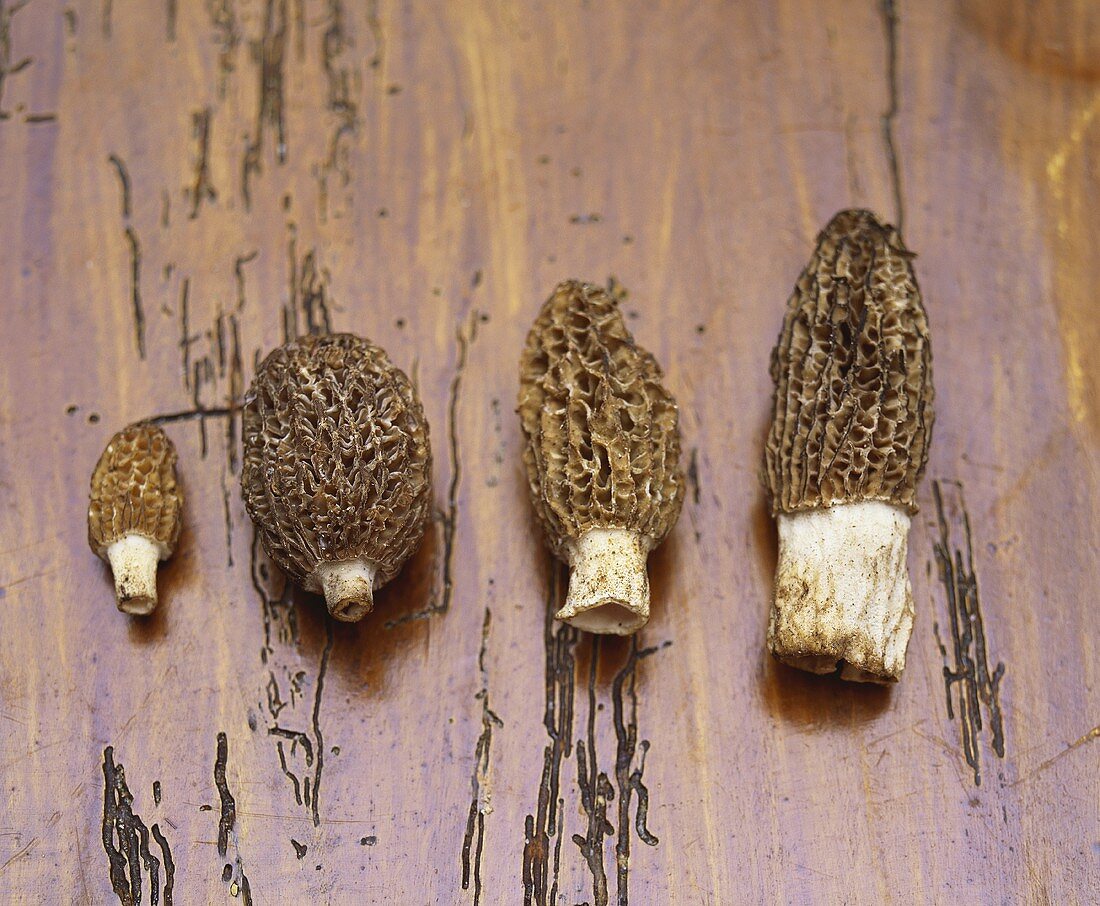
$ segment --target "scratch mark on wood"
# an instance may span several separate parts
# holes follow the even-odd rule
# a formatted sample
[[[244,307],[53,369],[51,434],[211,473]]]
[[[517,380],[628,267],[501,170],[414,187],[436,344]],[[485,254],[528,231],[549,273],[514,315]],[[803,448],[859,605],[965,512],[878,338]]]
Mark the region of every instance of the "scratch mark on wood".
[[[227,852],[229,833],[233,828],[236,816],[236,802],[229,789],[226,779],[226,770],[228,753],[227,738],[225,732],[218,732],[216,739],[216,756],[214,768],[214,781],[219,794],[221,806],[219,821],[218,840],[217,846],[219,855],[224,857]]]
[[[195,420],[204,421],[209,418],[225,418],[240,412],[241,406],[235,405],[223,407],[200,407],[169,413],[160,414],[147,419],[150,423],[160,425]]]
[[[374,51],[369,62],[370,67],[376,71],[376,76],[380,78],[385,56],[385,38],[378,12],[378,0],[369,0],[367,7],[367,21],[374,43]]]
[[[233,534],[233,525],[231,513],[231,494],[229,486],[226,482],[226,475],[223,471],[221,478],[222,497],[223,507],[223,521],[225,529],[226,564],[230,569],[234,564],[232,548]],[[228,421],[232,425],[232,418]]]
[[[268,669],[265,706],[270,719],[266,733],[277,740],[275,746],[281,770],[292,784],[295,802],[305,808],[314,826],[321,825],[320,795],[324,766],[325,746],[321,715],[325,684],[335,637],[331,618],[325,617],[326,640],[318,666],[307,730],[301,730],[277,722],[281,713],[290,718],[304,699],[305,672],[281,663],[282,646],[292,650],[292,661],[297,664],[299,637],[297,614],[291,598],[291,588],[263,551],[258,536],[253,533],[251,574],[253,585],[263,604],[264,643],[261,652],[261,661]],[[279,670],[289,677],[290,701],[283,701],[274,670]],[[296,756],[300,747],[305,768],[311,774],[301,779],[289,762],[289,758]],[[277,574],[283,583],[277,594],[272,586]],[[290,742],[289,754],[283,741]]]
[[[305,318],[307,332],[311,335],[327,334],[331,332],[331,326],[327,282],[328,275],[319,269],[315,249],[307,253],[302,262],[291,303],[299,302]]]
[[[313,784],[313,791],[311,808],[314,827],[320,826],[319,806],[320,790],[324,760],[324,742],[320,722],[320,714],[324,682],[334,641],[333,625],[331,617],[325,616],[326,643],[322,653],[317,679],[311,720],[317,749],[317,753]]]
[[[127,225],[125,232],[130,251],[130,294],[135,332],[139,355],[142,360],[146,358],[145,343],[145,317],[140,287],[141,277],[141,247],[136,233],[132,226]]]
[[[197,219],[203,201],[214,202],[217,198],[217,193],[210,180],[209,167],[209,157],[212,115],[212,108],[208,106],[192,113],[192,135],[197,144],[197,151],[194,168],[194,178],[191,188],[191,204],[190,219]]]
[[[294,751],[294,746],[298,745],[302,746],[307,767],[313,766],[314,760],[314,751],[311,739],[305,732],[296,730],[287,729],[276,724],[268,728],[268,735],[275,736],[291,741],[292,745],[292,755]]]
[[[482,888],[481,869],[485,837],[485,818],[492,811],[489,772],[493,726],[503,728],[503,722],[490,706],[488,684],[488,676],[485,660],[491,626],[491,610],[486,606],[483,622],[481,644],[478,656],[478,667],[481,679],[481,687],[475,697],[482,705],[482,730],[475,747],[475,762],[471,783],[472,793],[461,853],[462,873],[462,890],[469,890],[472,876],[474,887],[473,906],[480,904]]]
[[[240,328],[238,320],[234,313],[219,319],[219,324],[228,324],[229,347],[227,356],[228,366],[228,386],[227,395],[230,409],[226,425],[226,440],[227,467],[229,474],[235,475],[238,470],[238,451],[237,420],[235,416],[235,401],[242,399],[244,394],[243,358],[241,353]]]
[[[296,802],[300,807],[303,803],[299,778],[294,773],[289,770],[287,763],[282,740],[277,743],[277,750],[281,769],[285,775],[291,780],[294,792]]]
[[[175,865],[168,842],[157,823],[154,823],[151,828],[151,832],[161,851],[165,869],[164,898],[165,906],[172,906],[174,889]]]
[[[261,661],[266,665],[274,652],[272,628],[276,630],[279,642],[296,646],[299,641],[297,614],[289,598],[290,589],[289,584],[279,571],[275,569],[263,550],[258,534],[254,532],[251,550],[251,578],[253,586],[261,601],[263,612],[264,643],[261,649]],[[281,586],[277,595],[270,586],[276,574],[281,580]]]
[[[232,0],[209,0],[206,5],[215,36],[215,42],[218,48],[218,72],[217,91],[219,99],[225,100],[229,75],[235,71],[234,57],[241,40],[239,28]]]
[[[333,174],[339,175],[341,187],[347,187],[352,180],[346,139],[356,133],[358,126],[358,106],[352,96],[359,88],[358,69],[354,66],[338,66],[338,60],[352,44],[346,30],[343,2],[339,0],[327,0],[328,24],[322,36],[321,57],[327,83],[326,109],[334,116],[335,124],[329,137],[326,158],[318,168],[320,218],[322,223],[327,222],[329,205],[329,177]]]
[[[276,138],[275,155],[278,163],[283,164],[287,157],[287,149],[284,110],[285,98],[285,59],[287,20],[287,0],[266,0],[262,38],[254,50],[258,65],[258,98],[255,125],[242,162],[242,194],[246,210],[251,206],[250,182],[252,175],[262,173],[262,157],[265,129],[269,125],[274,129]]]
[[[18,850],[2,864],[0,864],[0,873],[2,873],[10,866],[21,859],[31,855],[40,842],[40,838],[36,837],[32,837],[29,842]]]
[[[450,384],[447,415],[448,452],[450,468],[446,508],[444,512],[435,512],[435,523],[441,527],[442,536],[441,591],[439,597],[426,608],[386,622],[384,628],[391,629],[415,620],[427,618],[435,614],[447,612],[451,603],[453,588],[453,560],[455,532],[459,516],[458,493],[462,475],[458,426],[458,409],[469,350],[477,337],[480,314],[476,309],[471,311],[466,323],[456,331],[457,352],[455,370]]]
[[[113,746],[107,746],[104,751],[103,763],[104,791],[102,829],[102,842],[109,861],[109,875],[114,892],[124,906],[135,906],[141,902],[143,871],[149,875],[150,904],[160,904],[160,861],[149,849],[149,829],[141,818],[133,809],[133,797],[128,788],[123,765],[115,763]],[[166,872],[165,903],[170,906],[174,881],[174,866],[167,841],[155,825],[154,836],[165,859]]]
[[[599,770],[595,730],[597,706],[596,683],[602,636],[591,636],[591,652],[588,681],[588,708],[587,739],[577,741],[577,777],[583,811],[587,818],[586,834],[573,834],[572,840],[578,846],[592,876],[594,906],[607,906],[608,899],[607,879],[604,864],[604,837],[614,834],[614,828],[607,819],[608,802],[614,798],[615,791],[606,773]]]
[[[219,794],[220,806],[217,847],[218,854],[223,858],[227,856],[229,841],[233,839],[236,852],[233,865],[226,864],[222,877],[230,886],[230,893],[235,897],[239,895],[246,906],[252,906],[250,885],[244,870],[236,837],[235,825],[237,816],[236,801],[229,789],[226,777],[228,754],[227,735],[223,732],[218,732],[216,739],[216,754],[214,766],[214,781]]]
[[[178,11],[178,0],[166,0],[165,8],[166,18],[166,39],[170,42],[175,42],[176,38],[176,30]]]
[[[550,741],[544,749],[543,766],[539,782],[536,813],[526,815],[523,861],[524,906],[556,904],[562,840],[564,833],[564,801],[560,794],[560,774],[563,761],[571,755],[574,705],[575,665],[574,651],[578,641],[578,630],[566,624],[556,623],[553,617],[562,596],[564,567],[551,558],[544,624],[545,686],[544,726]],[[550,870],[551,838],[555,838],[553,871]]]
[[[698,463],[698,448],[693,447],[690,454],[689,463],[686,475],[687,481],[691,490],[692,500],[697,507],[700,502],[700,487]]]
[[[890,174],[894,198],[895,216],[895,224],[899,232],[903,231],[905,215],[895,132],[896,119],[899,105],[899,94],[897,64],[899,18],[894,0],[879,0],[883,21],[886,46],[886,77],[888,96],[888,106],[880,117],[882,136]]]
[[[181,351],[183,375],[186,389],[191,389],[191,369],[190,358],[191,346],[199,338],[190,334],[189,318],[190,314],[190,278],[186,277],[181,281],[179,310],[180,314],[181,337],[179,344]]]
[[[1088,743],[1100,738],[1100,724],[1089,731],[1054,755],[1044,761],[1027,773],[1008,785],[1010,788],[1030,780],[1044,772],[1054,764],[1067,755]]]
[[[631,637],[628,661],[613,679],[613,719],[617,742],[615,775],[618,791],[618,834],[616,848],[617,882],[617,897],[619,906],[629,906],[630,818],[631,797],[636,794],[638,799],[634,825],[638,837],[649,846],[658,846],[659,839],[649,832],[647,824],[649,792],[643,781],[646,755],[649,748],[648,740],[638,741],[636,678],[636,669],[639,661],[672,644],[666,641],[663,645],[639,649],[637,635]],[[640,745],[641,757],[638,766],[634,767],[635,752]],[[625,705],[624,688],[629,701],[629,717]]]
[[[193,412],[205,411],[205,407],[200,398],[203,386],[213,380],[213,364],[208,356],[205,356],[192,364],[192,392]],[[205,418],[198,418],[200,433],[200,455],[203,460],[207,457],[208,449],[208,441]]]
[[[9,6],[4,0],[0,0],[0,120],[7,120],[11,115],[3,109],[3,97],[5,85],[8,76],[18,73],[31,65],[32,57],[24,57],[12,64],[11,23],[17,13],[27,6],[30,0],[19,0]]]
[[[258,250],[254,250],[246,255],[235,257],[234,270],[237,294],[237,306],[236,310],[239,314],[243,309],[246,303],[246,288],[244,266],[256,259],[259,253]]]
[[[933,481],[933,491],[939,530],[939,540],[934,543],[934,553],[939,569],[939,577],[945,592],[952,646],[953,666],[948,664],[948,651],[941,645],[948,717],[953,720],[955,715],[951,689],[958,685],[958,704],[964,756],[972,770],[975,784],[981,785],[979,738],[983,728],[981,705],[985,705],[993,750],[998,757],[1005,758],[1005,740],[999,694],[1005,667],[1000,661],[990,673],[987,634],[982,613],[978,582],[974,566],[971,524],[964,500],[962,483],[957,482]],[[952,511],[961,522],[964,538],[964,549],[952,547],[952,533],[944,501],[943,488],[949,485],[954,488]]]
[[[118,155],[113,153],[108,156],[108,161],[115,170],[120,184],[121,215],[124,220],[128,220],[131,215],[131,182],[126,165]]]

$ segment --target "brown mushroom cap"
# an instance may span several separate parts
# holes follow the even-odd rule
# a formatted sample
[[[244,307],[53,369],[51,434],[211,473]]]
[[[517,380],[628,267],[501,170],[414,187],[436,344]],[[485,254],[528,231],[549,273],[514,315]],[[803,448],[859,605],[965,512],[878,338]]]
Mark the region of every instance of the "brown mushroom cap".
[[[409,381],[380,348],[350,333],[303,337],[271,352],[254,377],[244,405],[242,490],[247,508],[268,554],[287,574],[304,584],[320,563],[363,560],[377,567],[376,588],[394,576],[420,543],[431,506],[431,457],[427,425],[420,401]]]
[[[101,456],[92,475],[88,519],[88,543],[96,554],[106,560],[107,548],[129,534],[140,535],[155,543],[163,560],[174,551],[181,528],[182,497],[176,475],[177,453],[171,441],[159,427],[148,423],[135,423],[114,434]]]
[[[532,500],[555,554],[565,559],[564,544],[594,528],[619,528],[636,532],[656,544],[668,534],[680,513],[683,496],[683,477],[678,467],[680,448],[677,403],[661,383],[662,373],[652,355],[636,345],[612,296],[601,287],[577,281],[562,282],[544,305],[529,334],[520,367],[521,384],[518,409],[526,439],[524,457]]]
[[[895,229],[867,210],[846,210],[837,214],[818,237],[817,248],[792,292],[770,369],[775,386],[773,418],[765,449],[764,476],[774,515],[862,500],[884,501],[915,513],[915,489],[926,463],[933,422],[932,358],[927,319],[911,263],[912,257]]]

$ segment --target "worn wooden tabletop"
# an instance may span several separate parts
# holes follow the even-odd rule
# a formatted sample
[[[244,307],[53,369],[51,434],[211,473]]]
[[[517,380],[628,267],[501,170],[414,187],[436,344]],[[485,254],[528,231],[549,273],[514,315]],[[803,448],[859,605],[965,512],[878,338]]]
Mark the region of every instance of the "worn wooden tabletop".
[[[347,0],[0,0],[0,780],[0,900],[25,903],[122,902],[655,904],[955,902],[1093,903],[1100,877],[1100,714],[1097,595],[1100,585],[1100,6],[1078,1],[698,3],[354,2]],[[899,224],[913,250],[932,325],[939,418],[908,557],[918,612],[904,680],[887,691],[810,677],[772,663],[763,650],[776,541],[757,474],[770,407],[767,363],[787,296],[820,228],[839,207],[867,205]],[[563,582],[542,546],[524,488],[514,405],[521,340],[552,284],[570,275],[615,284],[638,340],[655,352],[680,403],[690,491],[678,528],[651,560],[654,618],[636,641],[596,640],[546,618]],[[260,357],[289,335],[349,329],[377,340],[417,379],[433,431],[437,515],[423,548],[360,625],[334,625],[316,598],[292,591],[258,549],[238,491],[240,421],[233,411]],[[179,553],[160,573],[161,610],[143,621],[116,612],[109,574],[85,543],[88,475],[112,432],[141,417],[157,417],[178,445],[186,505]]]

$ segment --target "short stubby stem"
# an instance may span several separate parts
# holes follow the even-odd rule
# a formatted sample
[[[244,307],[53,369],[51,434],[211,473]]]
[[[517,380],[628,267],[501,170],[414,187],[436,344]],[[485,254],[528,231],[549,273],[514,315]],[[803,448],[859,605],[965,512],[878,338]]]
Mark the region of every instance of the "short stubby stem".
[[[155,542],[142,535],[130,533],[108,546],[106,553],[114,576],[118,610],[134,615],[147,615],[155,609],[158,600],[156,582],[158,562],[161,558],[162,550]]]
[[[325,596],[327,607],[333,618],[351,623],[359,620],[372,610],[374,584],[378,567],[369,561],[357,560],[318,563],[314,574]]]
[[[592,529],[567,545],[571,571],[566,604],[555,614],[558,619],[584,631],[601,634],[630,635],[648,623],[650,607],[650,592],[646,566],[649,543],[641,534],[621,529]]]
[[[840,668],[843,680],[884,683],[897,681],[904,668],[906,651],[913,624],[914,609],[906,562],[910,516],[902,509],[879,501],[862,501],[778,516],[779,550],[775,594],[767,641],[772,653],[786,664],[815,673],[831,673]]]

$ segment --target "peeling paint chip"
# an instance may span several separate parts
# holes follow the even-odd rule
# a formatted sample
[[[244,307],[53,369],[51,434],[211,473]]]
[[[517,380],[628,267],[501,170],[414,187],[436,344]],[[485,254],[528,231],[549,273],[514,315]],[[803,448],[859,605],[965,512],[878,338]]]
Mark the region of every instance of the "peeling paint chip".
[[[768,649],[783,662],[814,673],[840,672],[844,680],[896,682],[903,670],[914,610],[906,564],[907,542],[918,482],[926,465],[933,422],[931,352],[926,315],[908,251],[895,228],[863,210],[845,210],[836,215],[818,238],[817,248],[792,293],[770,368],[775,388],[773,420],[766,443],[763,475],[779,530],[779,560],[768,637]]]

